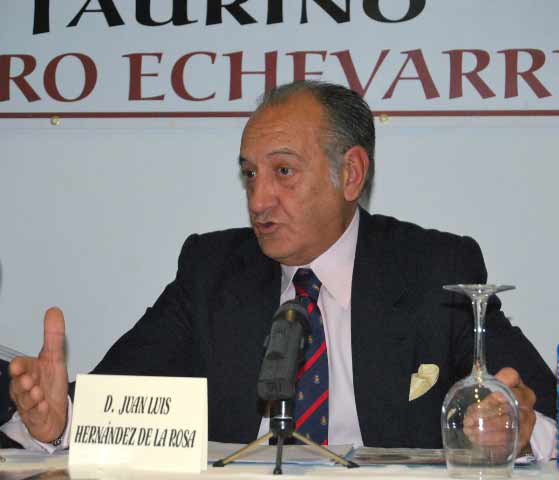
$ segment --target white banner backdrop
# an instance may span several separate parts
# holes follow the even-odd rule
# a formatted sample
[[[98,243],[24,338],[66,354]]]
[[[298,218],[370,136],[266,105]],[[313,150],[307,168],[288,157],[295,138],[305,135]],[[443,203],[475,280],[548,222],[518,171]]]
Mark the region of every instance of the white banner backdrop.
[[[329,1],[325,0],[83,1],[11,0],[0,7],[0,343],[34,354],[40,348],[43,311],[57,303],[67,316],[70,375],[90,370],[116,338],[131,326],[173,277],[179,248],[187,234],[248,224],[236,160],[242,127],[264,87],[302,77],[331,80],[360,89],[377,115],[377,178],[370,210],[476,238],[484,251],[491,281],[516,284],[519,290],[503,294],[504,309],[532,340],[551,367],[555,365],[555,348],[559,340],[559,300],[554,291],[559,230],[556,219],[557,187],[559,45],[554,44],[559,4],[551,0],[534,3],[503,0],[459,2],[441,0]],[[174,7],[176,25],[145,26],[170,19]],[[185,7],[189,23],[180,24]]]
[[[252,109],[256,95],[276,84],[303,78],[321,78],[345,84],[362,93],[375,111],[403,115],[558,115],[559,50],[554,33],[559,12],[559,4],[552,0],[537,2],[417,0],[208,0],[200,1],[177,0],[11,1],[2,4],[0,58],[0,112],[4,115],[55,113],[88,116],[120,116],[128,112],[156,115],[242,115]]]

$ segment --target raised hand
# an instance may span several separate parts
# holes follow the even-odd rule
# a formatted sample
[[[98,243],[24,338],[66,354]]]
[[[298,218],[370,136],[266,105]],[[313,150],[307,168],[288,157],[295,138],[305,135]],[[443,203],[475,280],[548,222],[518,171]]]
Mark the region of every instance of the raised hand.
[[[63,314],[61,310],[55,307],[46,311],[44,319],[44,337],[43,346],[37,358],[31,357],[16,357],[10,364],[10,374],[12,378],[10,385],[10,396],[15,403],[22,420],[33,437],[42,442],[51,442],[60,436],[65,429],[67,418],[67,402],[68,380],[64,349],[65,327]]]

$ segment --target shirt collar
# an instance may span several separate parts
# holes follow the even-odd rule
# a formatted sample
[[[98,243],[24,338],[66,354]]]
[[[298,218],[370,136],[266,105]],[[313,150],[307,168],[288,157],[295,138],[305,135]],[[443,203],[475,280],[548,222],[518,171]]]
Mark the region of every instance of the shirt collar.
[[[353,218],[348,227],[337,241],[327,250],[309,264],[300,266],[291,266],[281,265],[282,272],[281,289],[282,296],[291,285],[292,280],[298,268],[311,268],[322,283],[321,289],[325,288],[332,296],[338,304],[347,309],[350,306],[353,272],[359,225],[359,208],[357,208]]]

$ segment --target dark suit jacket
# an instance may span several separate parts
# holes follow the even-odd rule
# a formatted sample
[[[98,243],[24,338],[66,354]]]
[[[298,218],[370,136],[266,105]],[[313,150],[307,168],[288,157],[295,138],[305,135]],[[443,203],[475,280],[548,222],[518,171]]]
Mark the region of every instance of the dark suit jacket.
[[[9,362],[0,358],[0,425],[8,421],[15,411],[15,406],[11,400],[9,394],[9,385],[10,381],[9,370]],[[0,432],[0,448],[21,448],[21,445],[8,437],[2,432]]]
[[[420,228],[394,219],[361,211],[351,302],[352,351],[355,398],[364,444],[373,446],[441,447],[440,411],[443,398],[450,386],[471,371],[473,326],[470,303],[464,298],[441,289],[443,284],[486,283],[486,272],[480,249],[472,239]],[[217,441],[246,443],[256,438],[261,418],[256,388],[264,339],[269,332],[272,317],[280,302],[280,265],[263,255],[251,229],[236,229],[188,237],[181,252],[176,278],[133,328],[116,342],[93,373],[186,376],[208,377],[209,411],[209,439]],[[552,417],[554,410],[554,376],[539,355],[518,329],[513,327],[499,310],[500,304],[496,301],[491,305],[487,328],[488,361],[490,372],[507,365],[518,369],[524,380],[538,395],[537,409]],[[440,367],[439,381],[428,393],[412,402],[408,401],[411,374],[423,363],[434,363]]]
[[[9,362],[0,358],[0,425],[9,420],[9,419],[13,413],[13,405],[10,398],[9,393],[9,385],[10,381],[9,370]]]

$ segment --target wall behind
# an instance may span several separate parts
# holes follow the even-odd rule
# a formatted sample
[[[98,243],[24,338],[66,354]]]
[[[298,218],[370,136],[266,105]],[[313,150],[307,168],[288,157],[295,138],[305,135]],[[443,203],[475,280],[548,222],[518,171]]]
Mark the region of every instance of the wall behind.
[[[454,2],[443,0],[317,0],[221,2],[198,1],[25,2],[3,1],[0,10],[0,316],[0,342],[32,354],[40,348],[43,310],[53,304],[61,305],[67,316],[70,375],[90,370],[118,336],[131,327],[173,277],[181,244],[189,233],[247,225],[243,190],[238,176],[237,155],[240,135],[246,116],[265,87],[301,78],[330,80],[359,89],[379,117],[378,128],[378,174],[371,209],[431,227],[474,236],[483,247],[491,281],[516,284],[519,290],[502,294],[506,313],[527,333],[552,368],[559,335],[558,303],[553,276],[559,268],[556,252],[559,234],[556,216],[559,141],[556,134],[559,121],[559,55],[555,43],[559,3],[553,0],[530,3],[505,0]]]
[[[243,120],[222,120],[199,126],[187,120],[178,123],[152,122],[144,129],[73,129],[59,130],[55,127],[0,131],[3,150],[0,173],[0,262],[2,269],[0,292],[0,314],[1,342],[27,353],[36,353],[41,345],[42,317],[46,307],[59,304],[66,314],[71,375],[90,370],[119,335],[131,327],[174,275],[178,253],[187,234],[247,224],[242,186],[238,176],[237,155]],[[532,126],[526,120],[495,129],[489,120],[475,122],[478,126],[416,128],[407,126],[405,121],[395,119],[387,124],[378,124],[377,179],[370,210],[396,216],[426,226],[473,236],[483,248],[491,281],[516,284],[519,289],[502,295],[505,311],[533,341],[551,367],[559,332],[555,315],[559,308],[553,280],[559,266],[555,252],[559,234],[554,208],[557,203],[556,181],[559,169],[554,159],[559,146],[554,126]]]

